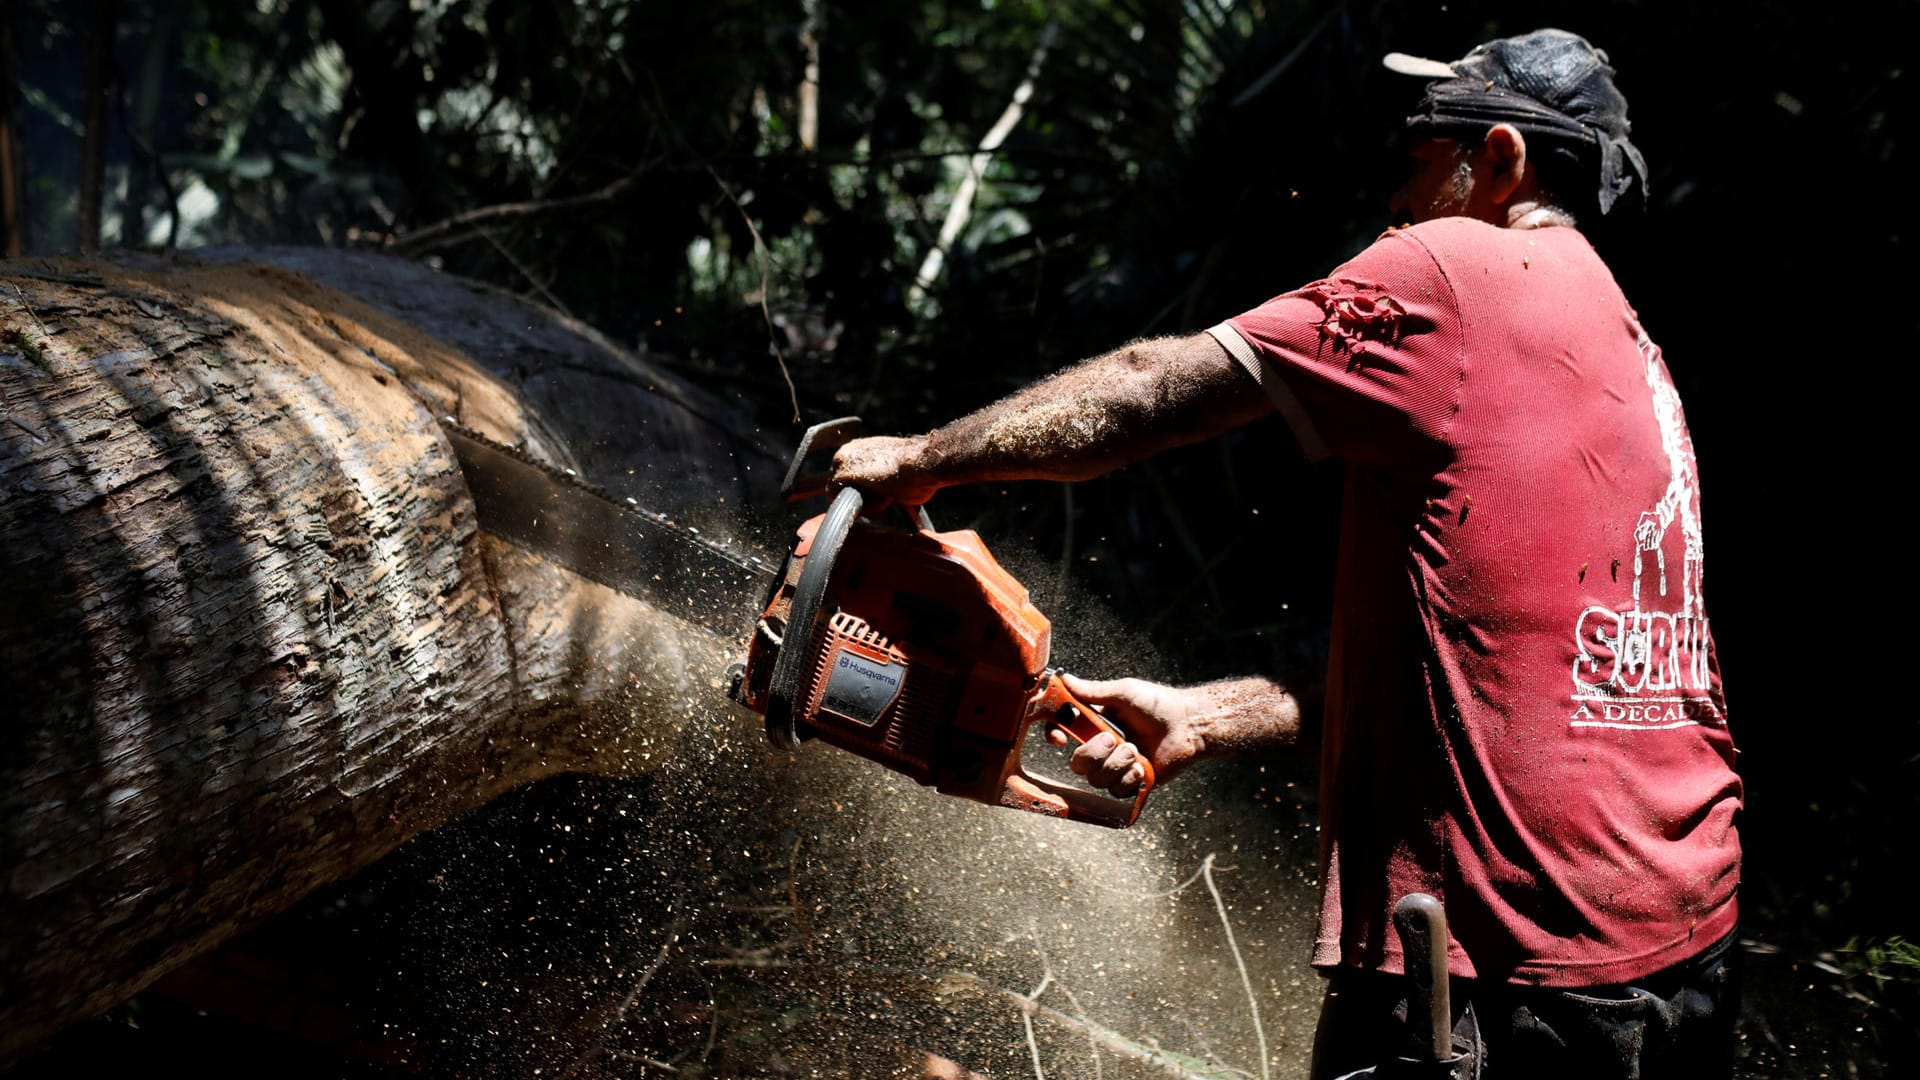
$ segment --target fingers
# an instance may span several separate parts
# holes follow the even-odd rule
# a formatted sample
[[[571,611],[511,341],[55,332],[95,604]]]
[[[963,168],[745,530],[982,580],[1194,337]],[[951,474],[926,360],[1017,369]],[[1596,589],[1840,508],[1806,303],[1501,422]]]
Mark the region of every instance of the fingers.
[[[1104,681],[1086,679],[1064,672],[1058,672],[1059,676],[1068,691],[1085,703],[1095,705],[1108,705],[1123,701],[1130,704],[1132,696],[1130,685],[1138,680],[1126,679]]]
[[[825,489],[827,495],[834,496],[843,488],[850,485],[857,485],[857,473],[856,460],[849,450],[853,443],[849,443],[836,451],[829,465]]]
[[[1113,790],[1122,785],[1130,777],[1134,777],[1137,784],[1138,767],[1141,759],[1136,747],[1132,743],[1120,742],[1113,750],[1098,761],[1090,764],[1088,771],[1083,774],[1093,786]]]
[[[1069,760],[1069,768],[1078,775],[1085,777],[1092,786],[1105,789],[1117,796],[1128,797],[1136,793],[1145,775],[1145,761],[1137,747],[1104,731],[1076,748]],[[1047,735],[1052,742],[1055,733],[1050,731]]]
[[[836,450],[832,459],[829,472],[831,482],[841,484],[882,481],[895,471],[882,462],[876,462],[876,455],[865,439],[858,439],[849,442]]]
[[[1069,767],[1076,774],[1093,780],[1096,773],[1109,755],[1115,753],[1122,742],[1110,733],[1102,733],[1075,748],[1069,759]]]
[[[1098,707],[1119,727],[1152,750],[1176,717],[1166,710],[1173,699],[1157,684],[1134,678],[1105,681],[1084,679],[1061,672],[1063,683],[1067,690],[1084,703]]]
[[[1106,736],[1094,739],[1078,753],[1085,766],[1074,770],[1118,794],[1132,794],[1145,779],[1146,763],[1150,763],[1157,784],[1171,779],[1194,760],[1203,746],[1196,733],[1194,692],[1136,678],[1100,681],[1059,673],[1064,688],[1081,702],[1100,711],[1122,734],[1122,740]],[[1134,756],[1108,761],[1123,741],[1130,743]]]
[[[1117,782],[1108,786],[1109,792],[1118,798],[1130,798],[1137,794],[1145,779],[1145,764],[1137,761]]]
[[[1069,760],[1069,767],[1095,787],[1105,789],[1118,797],[1131,797],[1144,779],[1146,757],[1136,744],[1103,730],[1075,749]],[[1131,698],[1132,679],[1102,681],[1083,679],[1061,672],[1059,676],[1067,690],[1085,704],[1114,712],[1114,717],[1124,723],[1139,719]],[[1050,726],[1047,739],[1055,745],[1066,746],[1071,739],[1064,731]]]

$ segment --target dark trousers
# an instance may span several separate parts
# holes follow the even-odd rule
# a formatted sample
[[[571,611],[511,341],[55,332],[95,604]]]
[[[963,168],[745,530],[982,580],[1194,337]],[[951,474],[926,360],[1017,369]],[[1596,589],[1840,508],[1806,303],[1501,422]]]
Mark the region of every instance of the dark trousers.
[[[1453,979],[1451,986],[1456,1050],[1471,1055],[1452,1075],[1477,1080],[1524,1080],[1541,1076],[1553,1080],[1723,1080],[1731,1075],[1734,1021],[1738,1011],[1737,951],[1732,933],[1695,957],[1626,985],[1560,990]],[[1357,1073],[1379,1077],[1434,1075],[1396,1060],[1407,1053],[1406,986],[1402,978],[1370,972],[1342,971],[1332,975],[1316,1034],[1311,1075],[1314,1080],[1331,1080]]]

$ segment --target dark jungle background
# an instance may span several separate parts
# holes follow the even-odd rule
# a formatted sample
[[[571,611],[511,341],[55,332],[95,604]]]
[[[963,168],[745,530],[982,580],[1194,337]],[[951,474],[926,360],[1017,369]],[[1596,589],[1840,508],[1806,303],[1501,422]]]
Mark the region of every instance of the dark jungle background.
[[[1907,4],[1439,0],[992,0],[643,2],[639,0],[6,0],[0,20],[0,142],[11,191],[0,230],[10,259],[89,249],[292,243],[379,249],[500,285],[559,309],[733,400],[776,446],[823,419],[857,412],[878,432],[923,431],[1074,360],[1140,336],[1195,330],[1320,275],[1386,227],[1385,199],[1402,178],[1400,123],[1420,85],[1380,69],[1386,50],[1450,59],[1485,38],[1553,24],[1583,33],[1612,54],[1653,179],[1647,210],[1594,235],[1681,384],[1698,450],[1713,571],[1706,585],[1748,791],[1743,931],[1752,976],[1742,1055],[1749,1076],[1909,1076],[1920,1006],[1920,929],[1909,889],[1920,776],[1900,646],[1915,565],[1899,525],[1916,483],[1890,404],[1910,377],[1911,81]],[[941,519],[980,530],[1057,613],[1087,611],[1153,652],[1059,643],[1079,671],[1200,679],[1250,671],[1306,672],[1323,659],[1339,475],[1300,463],[1281,425],[1268,424],[1073,488],[1020,485],[942,495]],[[635,918],[599,870],[562,866],[521,873],[556,820],[590,838],[608,820],[587,810],[648,797],[606,782],[561,780],[518,794],[259,930],[244,963],[308,1011],[276,1020],[191,988],[147,995],[68,1036],[22,1074],[145,1060],[289,1075],[532,1075],[541,1058],[497,1029],[458,1052],[425,1048],[449,1028],[417,980],[458,942],[418,945],[438,890],[463,887],[504,924],[552,897],[576,897],[581,921]],[[727,1072],[750,1060],[750,1005],[710,987],[662,1025],[655,1046],[706,1044],[654,1071]],[[507,854],[446,884],[433,871],[483,839]],[[1020,112],[967,186],[972,157],[1016,101]],[[957,201],[966,209],[935,273],[922,275]]]

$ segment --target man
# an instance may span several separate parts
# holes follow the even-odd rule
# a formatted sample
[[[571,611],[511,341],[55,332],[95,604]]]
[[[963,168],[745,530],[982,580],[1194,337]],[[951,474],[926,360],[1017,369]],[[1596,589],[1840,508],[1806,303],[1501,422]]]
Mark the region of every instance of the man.
[[[1661,355],[1577,225],[1644,194],[1645,172],[1604,54],[1573,34],[1549,30],[1485,44],[1451,65],[1392,54],[1388,67],[1433,79],[1410,125],[1412,173],[1393,206],[1412,226],[1389,232],[1331,275],[1196,335],[1136,342],[1072,368],[923,437],[859,439],[839,451],[834,480],[920,503],[943,485],[1022,478],[1081,479],[1280,411],[1309,455],[1343,458],[1348,472],[1322,741],[1323,905],[1313,963],[1330,977],[1312,1075],[1337,1077],[1394,1056],[1405,994],[1390,909],[1407,892],[1438,895],[1450,914],[1449,961],[1461,1043],[1478,1051],[1483,1076],[1708,1076],[1728,1071],[1733,1004],[1728,951],[1736,916],[1738,778],[1703,597],[1698,478],[1684,417]],[[1121,796],[1137,790],[1141,755],[1166,779],[1204,757],[1269,751],[1307,738],[1313,721],[1278,683],[1250,677],[1183,689],[1131,680],[1068,683],[1132,734],[1132,744],[1101,737],[1074,752],[1073,769]]]

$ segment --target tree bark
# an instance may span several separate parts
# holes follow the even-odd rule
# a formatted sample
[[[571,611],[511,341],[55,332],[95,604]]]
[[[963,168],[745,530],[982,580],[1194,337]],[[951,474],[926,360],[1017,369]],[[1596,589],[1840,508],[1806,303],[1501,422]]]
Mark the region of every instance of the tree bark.
[[[114,261],[0,265],[0,545],[7,553],[0,592],[0,934],[0,1064],[14,1059],[64,1024],[119,1002],[180,963],[505,790],[564,770],[626,775],[644,768],[648,740],[719,702],[717,675],[735,647],[479,532],[462,476],[435,418],[444,414],[714,533],[741,530],[738,509],[765,494],[780,466],[726,406],[566,320],[485,287],[377,256],[284,249],[184,260],[125,255]]]

